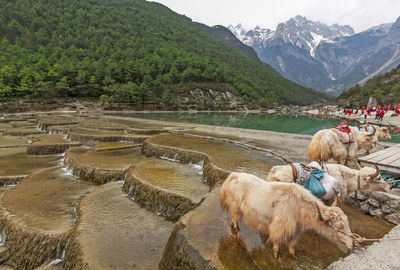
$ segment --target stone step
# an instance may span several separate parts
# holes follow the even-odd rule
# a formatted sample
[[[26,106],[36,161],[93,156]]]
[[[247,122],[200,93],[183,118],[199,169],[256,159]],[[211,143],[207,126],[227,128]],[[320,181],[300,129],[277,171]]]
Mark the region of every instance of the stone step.
[[[161,134],[147,139],[142,148],[144,153],[148,156],[166,157],[172,159],[176,159],[182,162],[211,162],[211,164],[228,173],[232,171],[246,172],[254,174],[265,179],[269,171],[274,165],[284,164],[282,160],[269,154],[249,149],[229,143],[212,140],[201,139],[175,134]],[[226,177],[228,175],[222,175]]]
[[[140,206],[125,195],[121,189],[122,183],[116,182],[111,182],[101,186],[84,198],[79,207],[79,221],[70,244],[66,252],[65,265],[65,269],[156,269],[162,253],[170,234],[173,223],[167,221],[162,217],[153,214]]]
[[[27,151],[26,146],[21,148],[0,149],[0,176],[8,176],[23,175],[27,175],[40,169],[49,167],[57,165],[61,161],[62,157],[58,155],[33,156],[26,153]]]
[[[51,260],[62,257],[62,252],[66,245],[74,227],[76,218],[75,208],[83,197],[88,193],[95,188],[95,186],[78,180],[74,177],[65,173],[62,166],[58,166],[41,170],[28,176],[22,180],[14,187],[6,191],[1,198],[0,219],[0,228],[5,235],[6,243],[9,253],[8,263],[17,266],[18,269],[32,269],[51,259]]]
[[[137,163],[145,158],[142,153],[139,147],[120,150],[100,151],[94,151],[94,150],[82,147],[75,147],[70,149],[66,152],[64,162],[67,167],[71,169],[73,173],[81,178],[81,179],[91,181],[98,184],[103,184],[110,181],[122,180],[124,178],[126,170],[133,164]]]
[[[151,211],[158,214],[168,217],[169,219],[176,220],[189,211],[198,206],[211,188],[204,182],[202,175],[202,167],[198,166],[189,166],[185,164],[152,158],[142,161],[128,169],[124,184],[123,189],[129,196]]]

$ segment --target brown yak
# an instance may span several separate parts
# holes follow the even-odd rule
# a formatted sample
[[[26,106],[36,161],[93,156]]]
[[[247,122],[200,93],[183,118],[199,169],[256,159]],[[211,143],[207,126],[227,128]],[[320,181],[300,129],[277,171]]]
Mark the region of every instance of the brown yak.
[[[244,218],[245,222],[252,228],[260,233],[261,238],[267,242],[272,242],[274,255],[277,259],[280,245],[286,244],[291,255],[295,257],[295,246],[303,231],[309,230],[313,230],[320,234],[337,245],[340,249],[352,249],[355,244],[349,225],[348,218],[344,213],[337,205],[337,197],[331,207],[325,205],[321,200],[314,196],[307,190],[297,184],[273,182],[267,182],[251,174],[233,172],[228,177],[223,184],[220,191],[220,203],[222,208],[230,213],[232,228],[232,233],[237,235],[239,230],[238,221]]]

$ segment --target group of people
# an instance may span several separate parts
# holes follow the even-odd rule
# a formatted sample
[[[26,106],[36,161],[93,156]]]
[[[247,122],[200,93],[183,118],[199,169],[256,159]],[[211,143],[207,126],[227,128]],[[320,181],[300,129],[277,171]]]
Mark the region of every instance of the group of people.
[[[393,109],[396,114],[400,115],[400,104],[393,105],[395,106],[389,105],[384,106],[379,105],[375,107],[371,107],[367,109],[364,105],[361,109],[354,109],[356,110],[350,109],[344,109],[344,112],[343,110],[345,116],[350,116],[353,114],[357,115],[361,110],[360,115],[360,116],[364,116],[365,121],[369,115],[370,116],[372,112],[376,112],[375,120],[379,120],[382,121],[384,116],[389,110]]]

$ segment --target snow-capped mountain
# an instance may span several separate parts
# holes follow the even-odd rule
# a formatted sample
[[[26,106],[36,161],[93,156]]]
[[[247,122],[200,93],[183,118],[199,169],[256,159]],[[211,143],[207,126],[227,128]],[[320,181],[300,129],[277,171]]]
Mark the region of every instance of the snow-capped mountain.
[[[236,37],[246,44],[254,48],[261,60],[275,68],[278,72],[290,79],[306,86],[336,94],[347,87],[364,80],[374,74],[384,72],[400,63],[400,45],[398,41],[400,34],[400,18],[393,24],[384,24],[373,27],[363,32],[356,34],[351,26],[334,24],[330,26],[320,22],[315,22],[298,15],[284,23],[280,23],[274,31],[257,27],[248,31],[240,24],[228,27]]]

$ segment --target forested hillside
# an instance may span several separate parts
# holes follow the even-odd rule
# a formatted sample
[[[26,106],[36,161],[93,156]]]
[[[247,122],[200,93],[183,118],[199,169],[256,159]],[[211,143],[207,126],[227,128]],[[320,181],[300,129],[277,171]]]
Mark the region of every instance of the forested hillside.
[[[376,98],[379,104],[389,104],[400,103],[400,65],[394,69],[387,73],[380,75],[368,80],[364,86],[356,85],[346,90],[338,97],[338,101],[343,104],[352,104],[356,105],[361,104],[367,104],[369,97],[371,96]]]
[[[18,0],[0,2],[0,97],[4,99],[10,97],[40,98],[45,97],[100,97],[104,100],[116,100],[135,103],[149,100],[166,99],[174,95],[175,89],[183,85],[195,83],[210,84],[214,87],[231,85],[244,100],[259,105],[278,103],[306,104],[323,100],[326,96],[284,79],[268,66],[247,56],[236,49],[218,40],[194,25],[189,18],[177,14],[160,4],[137,0]]]

